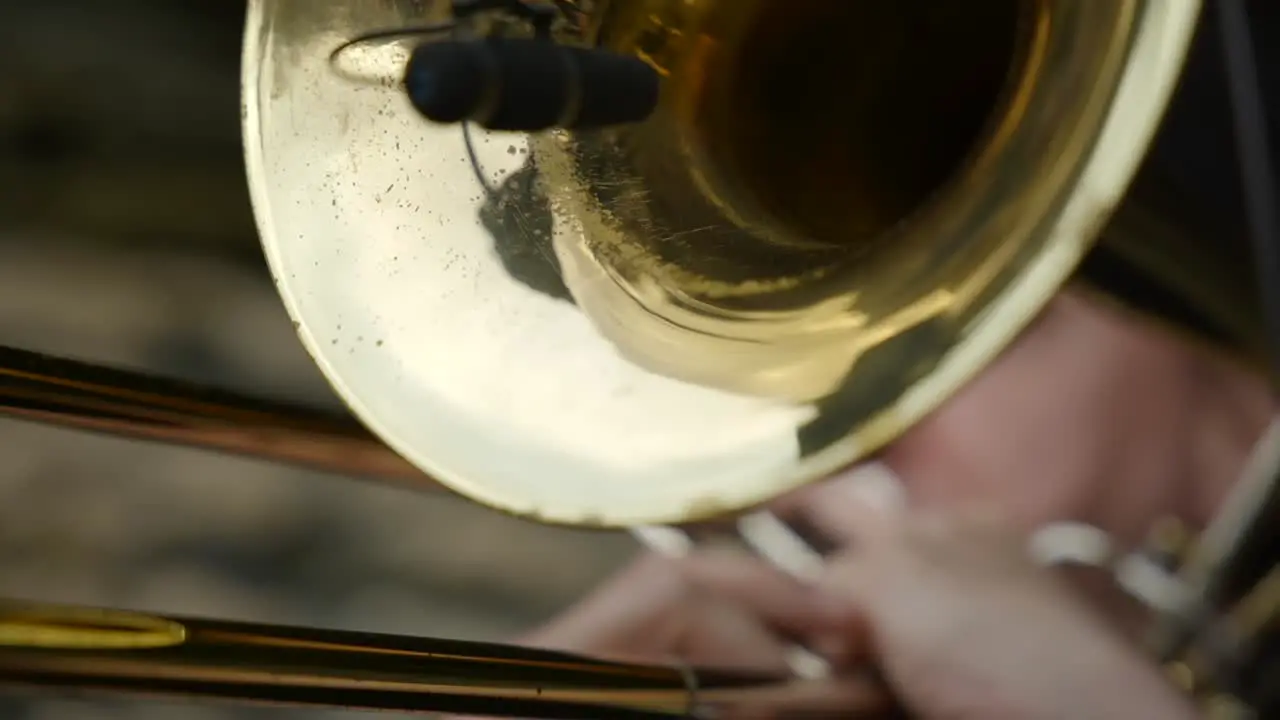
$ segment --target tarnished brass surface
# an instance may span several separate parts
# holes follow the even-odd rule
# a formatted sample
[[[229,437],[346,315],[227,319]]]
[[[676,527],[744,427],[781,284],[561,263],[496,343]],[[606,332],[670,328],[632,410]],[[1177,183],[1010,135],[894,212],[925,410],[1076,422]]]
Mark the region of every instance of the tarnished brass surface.
[[[581,3],[590,18],[578,39],[646,57],[666,78],[660,110],[644,124],[593,134],[476,135],[489,195],[471,171],[460,130],[431,126],[413,112],[395,84],[407,43],[372,48],[354,59],[370,82],[355,82],[328,62],[333,50],[363,33],[441,18],[447,3],[374,0],[252,0],[244,65],[246,150],[259,225],[278,287],[308,349],[355,414],[402,455],[452,489],[496,508],[550,522],[598,526],[687,521],[745,508],[836,470],[879,448],[951,395],[1016,335],[1073,272],[1125,192],[1177,82],[1200,4],[1145,2],[872,3],[637,0]]]

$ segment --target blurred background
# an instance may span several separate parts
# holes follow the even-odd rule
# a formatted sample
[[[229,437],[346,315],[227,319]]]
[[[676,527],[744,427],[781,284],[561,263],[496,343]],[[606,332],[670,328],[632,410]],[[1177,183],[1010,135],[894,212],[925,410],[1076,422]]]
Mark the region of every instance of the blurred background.
[[[336,402],[296,339],[262,262],[247,196],[240,153],[238,68],[244,4],[236,0],[178,3],[168,0],[0,0],[0,343],[138,369],[316,404]],[[325,627],[481,639],[505,638],[554,613],[624,560],[634,546],[622,535],[591,535],[526,524],[450,498],[421,496],[370,483],[205,453],[166,448],[0,419],[0,596]],[[9,720],[363,718],[355,713],[8,695],[0,690],[0,719]]]

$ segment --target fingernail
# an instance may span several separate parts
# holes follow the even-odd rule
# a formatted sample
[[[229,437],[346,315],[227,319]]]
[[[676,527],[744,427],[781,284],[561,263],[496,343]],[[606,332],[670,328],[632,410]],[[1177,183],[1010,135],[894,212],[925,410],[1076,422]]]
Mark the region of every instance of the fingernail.
[[[858,466],[830,481],[830,492],[838,493],[879,511],[887,513],[896,513],[905,510],[907,505],[907,498],[904,486],[893,471],[883,462],[870,462]]]
[[[1028,542],[1028,550],[1033,560],[1039,564],[1049,566],[1072,564],[1100,567],[1105,566],[1111,559],[1113,552],[1112,540],[1107,533],[1090,525],[1063,522],[1046,525],[1033,533]]]

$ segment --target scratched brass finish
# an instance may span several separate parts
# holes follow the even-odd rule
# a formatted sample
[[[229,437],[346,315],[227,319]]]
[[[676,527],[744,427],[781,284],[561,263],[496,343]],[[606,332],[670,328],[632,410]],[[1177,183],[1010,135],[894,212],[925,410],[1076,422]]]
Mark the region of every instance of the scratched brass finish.
[[[357,416],[405,458],[452,489],[495,508],[549,522],[605,527],[689,521],[743,509],[844,467],[880,447],[950,396],[1012,339],[1071,275],[1122,197],[1169,100],[1198,12],[1198,2],[1007,0],[973,3],[914,0],[901,2],[617,0],[581,3],[587,21],[561,30],[562,40],[597,43],[648,59],[666,78],[660,109],[642,125],[588,134],[475,134],[485,188],[471,171],[460,130],[429,125],[413,112],[395,84],[409,44],[385,43],[329,59],[338,46],[368,31],[442,19],[446,3],[375,0],[252,0],[244,66],[246,153],[266,256],[305,345]]]

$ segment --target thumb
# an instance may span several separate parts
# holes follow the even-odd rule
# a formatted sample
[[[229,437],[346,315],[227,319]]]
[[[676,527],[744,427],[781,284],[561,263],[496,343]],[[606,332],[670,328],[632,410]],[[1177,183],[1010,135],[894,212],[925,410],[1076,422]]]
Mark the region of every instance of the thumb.
[[[799,494],[792,502],[792,511],[801,515],[818,531],[839,547],[874,543],[894,533],[907,508],[907,498],[904,486],[895,473],[885,463],[871,462],[854,468]]]

